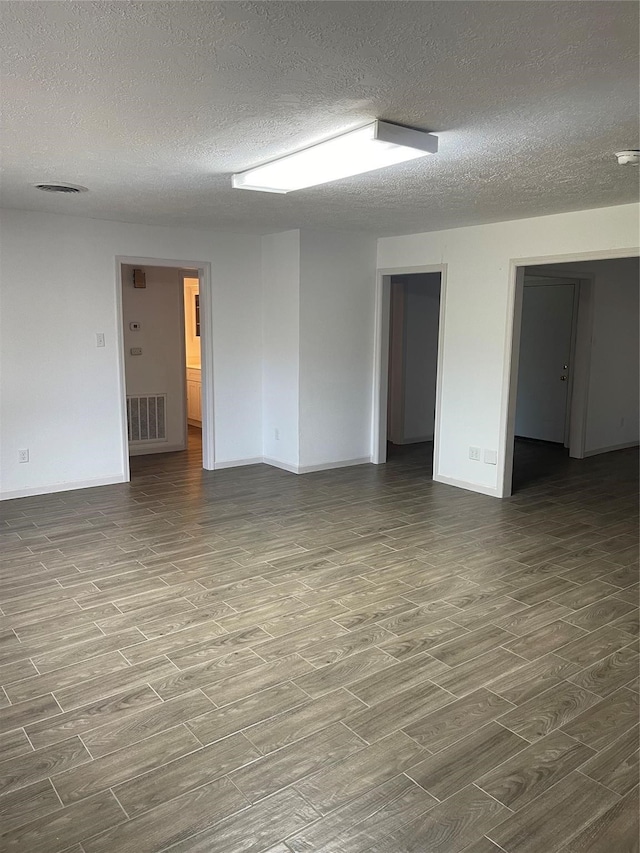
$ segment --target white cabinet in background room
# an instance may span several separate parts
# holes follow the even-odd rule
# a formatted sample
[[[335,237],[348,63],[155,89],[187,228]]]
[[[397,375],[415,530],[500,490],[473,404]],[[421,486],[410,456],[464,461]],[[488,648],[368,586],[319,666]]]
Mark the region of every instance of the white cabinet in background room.
[[[190,425],[201,427],[202,423],[201,386],[201,372],[200,368],[187,368],[187,420]]]

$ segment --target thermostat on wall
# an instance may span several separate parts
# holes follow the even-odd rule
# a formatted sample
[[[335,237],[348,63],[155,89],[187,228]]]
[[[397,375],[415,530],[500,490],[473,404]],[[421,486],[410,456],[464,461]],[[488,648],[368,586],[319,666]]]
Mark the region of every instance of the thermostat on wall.
[[[145,271],[141,269],[133,269],[133,284],[134,288],[146,288],[146,278]]]
[[[141,326],[142,325],[138,322],[130,322],[129,325],[130,330],[135,331],[136,331],[140,330]]]

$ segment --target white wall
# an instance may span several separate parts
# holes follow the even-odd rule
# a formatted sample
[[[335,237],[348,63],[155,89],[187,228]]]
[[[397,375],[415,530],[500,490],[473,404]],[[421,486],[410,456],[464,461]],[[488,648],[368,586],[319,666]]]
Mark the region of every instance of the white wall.
[[[260,238],[245,235],[219,234],[199,230],[146,226],[39,213],[4,210],[0,214],[1,355],[2,389],[0,478],[3,498],[122,480],[124,475],[121,436],[121,406],[116,345],[116,255],[210,263],[212,272],[216,464],[262,455],[261,402],[261,297]],[[32,460],[26,464],[17,464],[18,449],[29,447]],[[95,348],[95,332],[105,332],[106,348]]]
[[[589,258],[590,254],[601,251],[624,254],[638,249],[638,205],[613,207],[437,232],[379,239],[378,244],[378,268],[388,270],[443,264],[447,265],[445,318],[441,359],[442,381],[439,457],[435,460],[435,479],[496,495],[502,494],[506,449],[504,428],[510,371],[510,341],[513,313],[512,260],[521,264],[554,259],[572,260],[566,256]],[[469,459],[469,445],[498,451],[498,466],[491,465]]]
[[[146,276],[146,288],[133,288],[133,266],[122,265],[122,290],[123,330],[126,387],[127,396],[166,394],[166,443],[132,444],[129,450],[135,454],[159,452],[169,448],[176,450],[186,447],[185,382],[185,359],[182,305],[183,299],[183,275],[177,268],[141,266]],[[130,329],[130,322],[138,322],[142,328],[134,332]],[[142,355],[130,355],[131,348],[142,348]]]
[[[338,464],[368,461],[370,456],[371,362],[374,320],[375,242],[374,238],[338,233],[296,230],[263,237],[263,386],[264,460],[296,472]]]
[[[591,294],[593,321],[590,339],[583,344],[590,349],[585,446],[586,455],[593,455],[613,449],[638,443],[640,429],[639,370],[639,309],[640,262],[638,258],[622,258],[609,260],[542,266],[539,270],[575,277],[588,276],[593,281]]]
[[[121,403],[116,346],[116,255],[212,264],[216,465],[271,457],[298,470],[365,458],[371,455],[371,391],[373,383],[374,247],[372,239],[353,234],[294,232],[262,238],[192,229],[167,228],[16,211],[0,212],[1,351],[2,389],[0,478],[3,498],[122,480]],[[435,461],[436,478],[492,494],[501,494],[505,449],[503,430],[508,387],[512,309],[512,259],[520,263],[587,258],[591,252],[629,253],[638,243],[638,208],[637,204],[379,240],[378,267],[385,270],[446,264],[447,282],[443,337],[440,451]],[[498,467],[468,460],[469,444],[500,451]],[[17,464],[18,449],[28,447],[32,455],[29,464]],[[95,332],[106,334],[106,348],[95,348]],[[608,326],[610,338],[624,318],[620,316]],[[608,369],[601,372],[600,388],[610,380]],[[592,441],[601,441],[595,424]],[[271,438],[279,427],[280,441]]]
[[[639,283],[637,258],[609,262],[595,270],[594,319],[585,451],[592,453],[627,444],[637,443],[640,429],[639,416],[639,372],[638,359],[640,348],[638,329],[639,305],[638,287]]]
[[[299,463],[299,359],[300,337],[300,232],[295,230],[262,237],[263,326],[262,331],[263,360],[262,365],[263,439],[262,454],[267,460],[296,471]]]
[[[386,441],[396,444],[402,444],[404,439],[404,367],[405,355],[404,351],[405,337],[404,331],[405,325],[404,309],[406,296],[406,290],[405,285],[406,277],[398,276],[391,277],[389,295],[389,335],[387,379],[388,383],[387,396],[387,428]]]
[[[406,280],[404,344],[404,416],[403,443],[432,440],[434,436],[439,313],[440,305],[440,273],[409,275]]]
[[[371,453],[371,417],[372,387],[371,378],[374,326],[375,260],[375,241],[372,237],[351,233],[301,231],[300,271],[300,469],[339,463],[369,461]]]

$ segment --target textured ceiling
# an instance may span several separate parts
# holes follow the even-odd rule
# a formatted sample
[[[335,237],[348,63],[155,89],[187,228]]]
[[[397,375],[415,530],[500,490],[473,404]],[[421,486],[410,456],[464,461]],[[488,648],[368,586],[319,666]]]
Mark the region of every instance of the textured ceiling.
[[[408,233],[637,201],[639,170],[617,166],[612,152],[638,145],[638,4],[631,2],[450,2],[276,2],[2,2],[2,157],[1,206],[127,221],[263,232],[299,227],[324,227],[373,231],[379,235]],[[437,156],[282,196],[231,189],[230,174],[378,117],[432,131],[441,137]],[[75,197],[47,196],[29,185],[50,180],[86,185],[91,192]]]

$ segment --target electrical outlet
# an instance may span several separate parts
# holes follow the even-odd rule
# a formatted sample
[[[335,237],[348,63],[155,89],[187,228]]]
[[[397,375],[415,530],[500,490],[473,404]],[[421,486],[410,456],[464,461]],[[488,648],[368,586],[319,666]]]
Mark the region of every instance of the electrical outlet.
[[[141,347],[131,347],[130,350],[130,354],[133,356],[141,356],[143,351]]]
[[[481,448],[473,446],[469,446],[469,459],[476,461],[480,461],[481,457]]]
[[[18,452],[18,463],[29,463],[29,449],[19,449]]]
[[[274,439],[277,441],[281,440],[280,439],[280,432],[278,428],[275,428],[274,431]]]
[[[96,333],[96,346],[99,347],[105,347],[105,337],[104,333]]]

